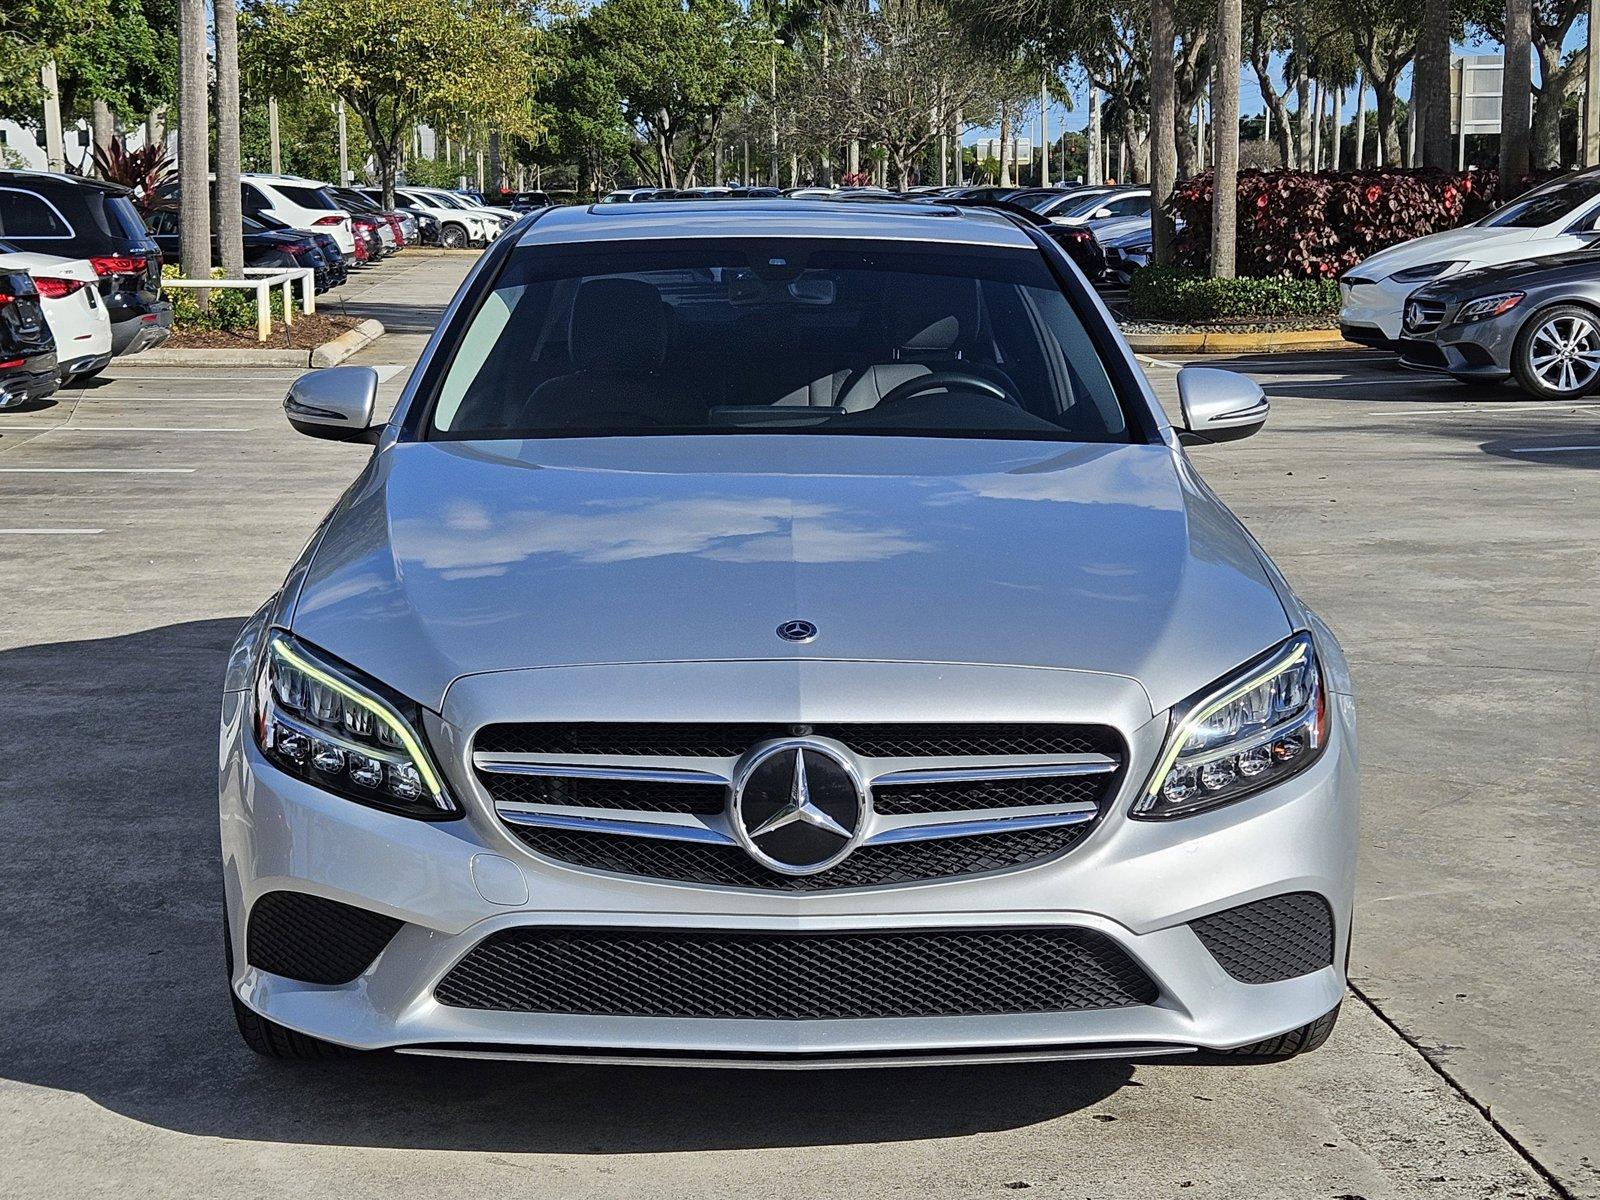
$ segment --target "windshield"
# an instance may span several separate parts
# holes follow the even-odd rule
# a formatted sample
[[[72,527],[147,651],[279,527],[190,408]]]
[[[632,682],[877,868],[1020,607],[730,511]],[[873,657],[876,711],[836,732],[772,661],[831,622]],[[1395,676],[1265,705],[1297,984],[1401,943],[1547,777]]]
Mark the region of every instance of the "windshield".
[[[316,187],[276,183],[272,185],[286,199],[299,207],[317,210],[334,210],[338,207],[324,191]]]
[[[741,432],[979,437],[1122,442],[1131,440],[1125,415],[1092,339],[1036,250],[946,247],[796,238],[771,240],[717,239],[520,249],[461,337],[436,393],[428,436],[462,439]]]
[[[1481,224],[1486,227],[1537,228],[1561,220],[1577,209],[1600,196],[1600,176],[1586,176],[1528,193],[1488,216]]]
[[[463,210],[470,207],[457,198],[447,193],[439,192],[423,193],[428,198],[435,201],[435,206],[453,209]]]
[[[1106,198],[1111,192],[1099,192],[1082,197],[1074,197],[1072,202],[1063,208],[1055,211],[1052,215],[1057,216],[1075,217],[1084,216],[1095,211],[1105,205]]]

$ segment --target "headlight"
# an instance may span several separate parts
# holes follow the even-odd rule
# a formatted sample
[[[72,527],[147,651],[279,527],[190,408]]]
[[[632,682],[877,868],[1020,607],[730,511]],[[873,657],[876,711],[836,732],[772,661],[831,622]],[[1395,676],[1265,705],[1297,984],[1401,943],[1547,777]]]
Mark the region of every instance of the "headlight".
[[[1230,802],[1291,777],[1313,762],[1327,741],[1327,716],[1320,673],[1310,635],[1302,632],[1234,674],[1174,707],[1169,735],[1151,778],[1131,809],[1134,817],[1157,819],[1182,816]]]
[[[315,652],[282,631],[272,631],[264,641],[256,683],[255,727],[259,747],[279,768],[318,787],[348,799],[414,817],[439,820],[461,815],[419,737],[420,708],[349,667]]]
[[[1464,264],[1457,260],[1450,260],[1423,264],[1397,271],[1389,277],[1398,282],[1417,282],[1437,278]]]
[[[1524,292],[1508,292],[1485,297],[1470,301],[1462,306],[1457,313],[1455,319],[1456,323],[1463,324],[1499,316],[1509,311],[1518,305],[1524,297]]]

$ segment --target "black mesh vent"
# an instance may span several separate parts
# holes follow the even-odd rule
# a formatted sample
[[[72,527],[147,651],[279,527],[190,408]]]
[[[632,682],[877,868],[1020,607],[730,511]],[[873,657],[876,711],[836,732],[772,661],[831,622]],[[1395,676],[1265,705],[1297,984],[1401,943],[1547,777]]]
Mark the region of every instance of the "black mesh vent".
[[[567,1014],[796,1020],[985,1015],[1078,1011],[1150,1004],[1159,995],[1153,981],[1110,939],[1092,930],[1046,929],[800,934],[688,931],[553,930],[524,928],[500,931],[481,942],[438,984],[435,995],[442,1004],[463,1008]]]
[[[1060,777],[1045,779],[972,781],[955,783],[895,785],[872,789],[875,812],[890,815],[938,813],[990,808],[1022,807],[1077,802],[1098,802],[1115,775],[1109,772],[1098,776]]]
[[[1316,893],[1300,892],[1276,896],[1216,913],[1191,922],[1191,928],[1228,974],[1244,983],[1268,983],[1305,975],[1332,964],[1334,957],[1333,915],[1325,899]]]
[[[623,781],[574,777],[542,777],[497,773],[480,769],[478,777],[495,802],[539,803],[616,809],[620,810],[714,814],[722,812],[725,806],[727,788],[715,784]]]
[[[1034,724],[835,724],[831,725],[634,723],[524,723],[489,725],[478,731],[475,749],[491,753],[599,754],[633,756],[673,756],[735,757],[762,741],[805,735],[833,738],[864,757],[901,757],[1099,753],[1121,758],[1121,741],[1116,732],[1107,726]]]
[[[277,891],[262,896],[251,909],[247,932],[248,963],[261,970],[298,981],[319,984],[348,984],[367,969],[404,923],[396,919],[328,899],[295,892]]]
[[[692,883],[791,891],[807,891],[898,884],[1005,869],[1042,861],[1074,846],[1093,826],[1087,824],[980,836],[860,847],[834,868],[809,876],[790,876],[772,872],[749,857],[743,848],[520,826],[510,827],[513,834],[535,851],[574,865],[624,874]]]

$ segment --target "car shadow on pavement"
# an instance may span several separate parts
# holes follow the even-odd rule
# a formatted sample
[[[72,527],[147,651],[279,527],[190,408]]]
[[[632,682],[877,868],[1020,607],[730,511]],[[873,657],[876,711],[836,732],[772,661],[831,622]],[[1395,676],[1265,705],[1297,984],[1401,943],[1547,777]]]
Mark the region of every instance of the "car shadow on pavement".
[[[1130,1063],[1102,1062],[864,1071],[760,1072],[488,1063],[382,1055],[333,1063],[295,1064],[259,1060],[244,1047],[233,1027],[224,978],[215,782],[218,696],[225,657],[242,617],[181,623],[123,636],[32,646],[0,652],[4,747],[0,777],[0,935],[8,964],[0,977],[0,1078],[74,1094],[136,1121],[184,1133],[240,1140],[393,1147],[608,1154],[877,1142],[961,1136],[1040,1123],[1098,1102],[1133,1081]]]

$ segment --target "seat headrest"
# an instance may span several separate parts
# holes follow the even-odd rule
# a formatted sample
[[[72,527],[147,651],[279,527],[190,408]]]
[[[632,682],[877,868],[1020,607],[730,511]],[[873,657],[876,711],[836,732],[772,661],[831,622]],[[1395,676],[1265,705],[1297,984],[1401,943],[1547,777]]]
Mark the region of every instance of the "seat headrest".
[[[603,278],[584,281],[575,298],[569,324],[569,347],[574,369],[625,372],[651,371],[660,366],[666,354],[669,312],[655,287],[639,279]]]
[[[889,345],[897,350],[930,351],[952,350],[968,346],[977,334],[980,316],[980,301],[977,279],[942,276],[896,275],[890,276],[883,298],[883,322]]]

